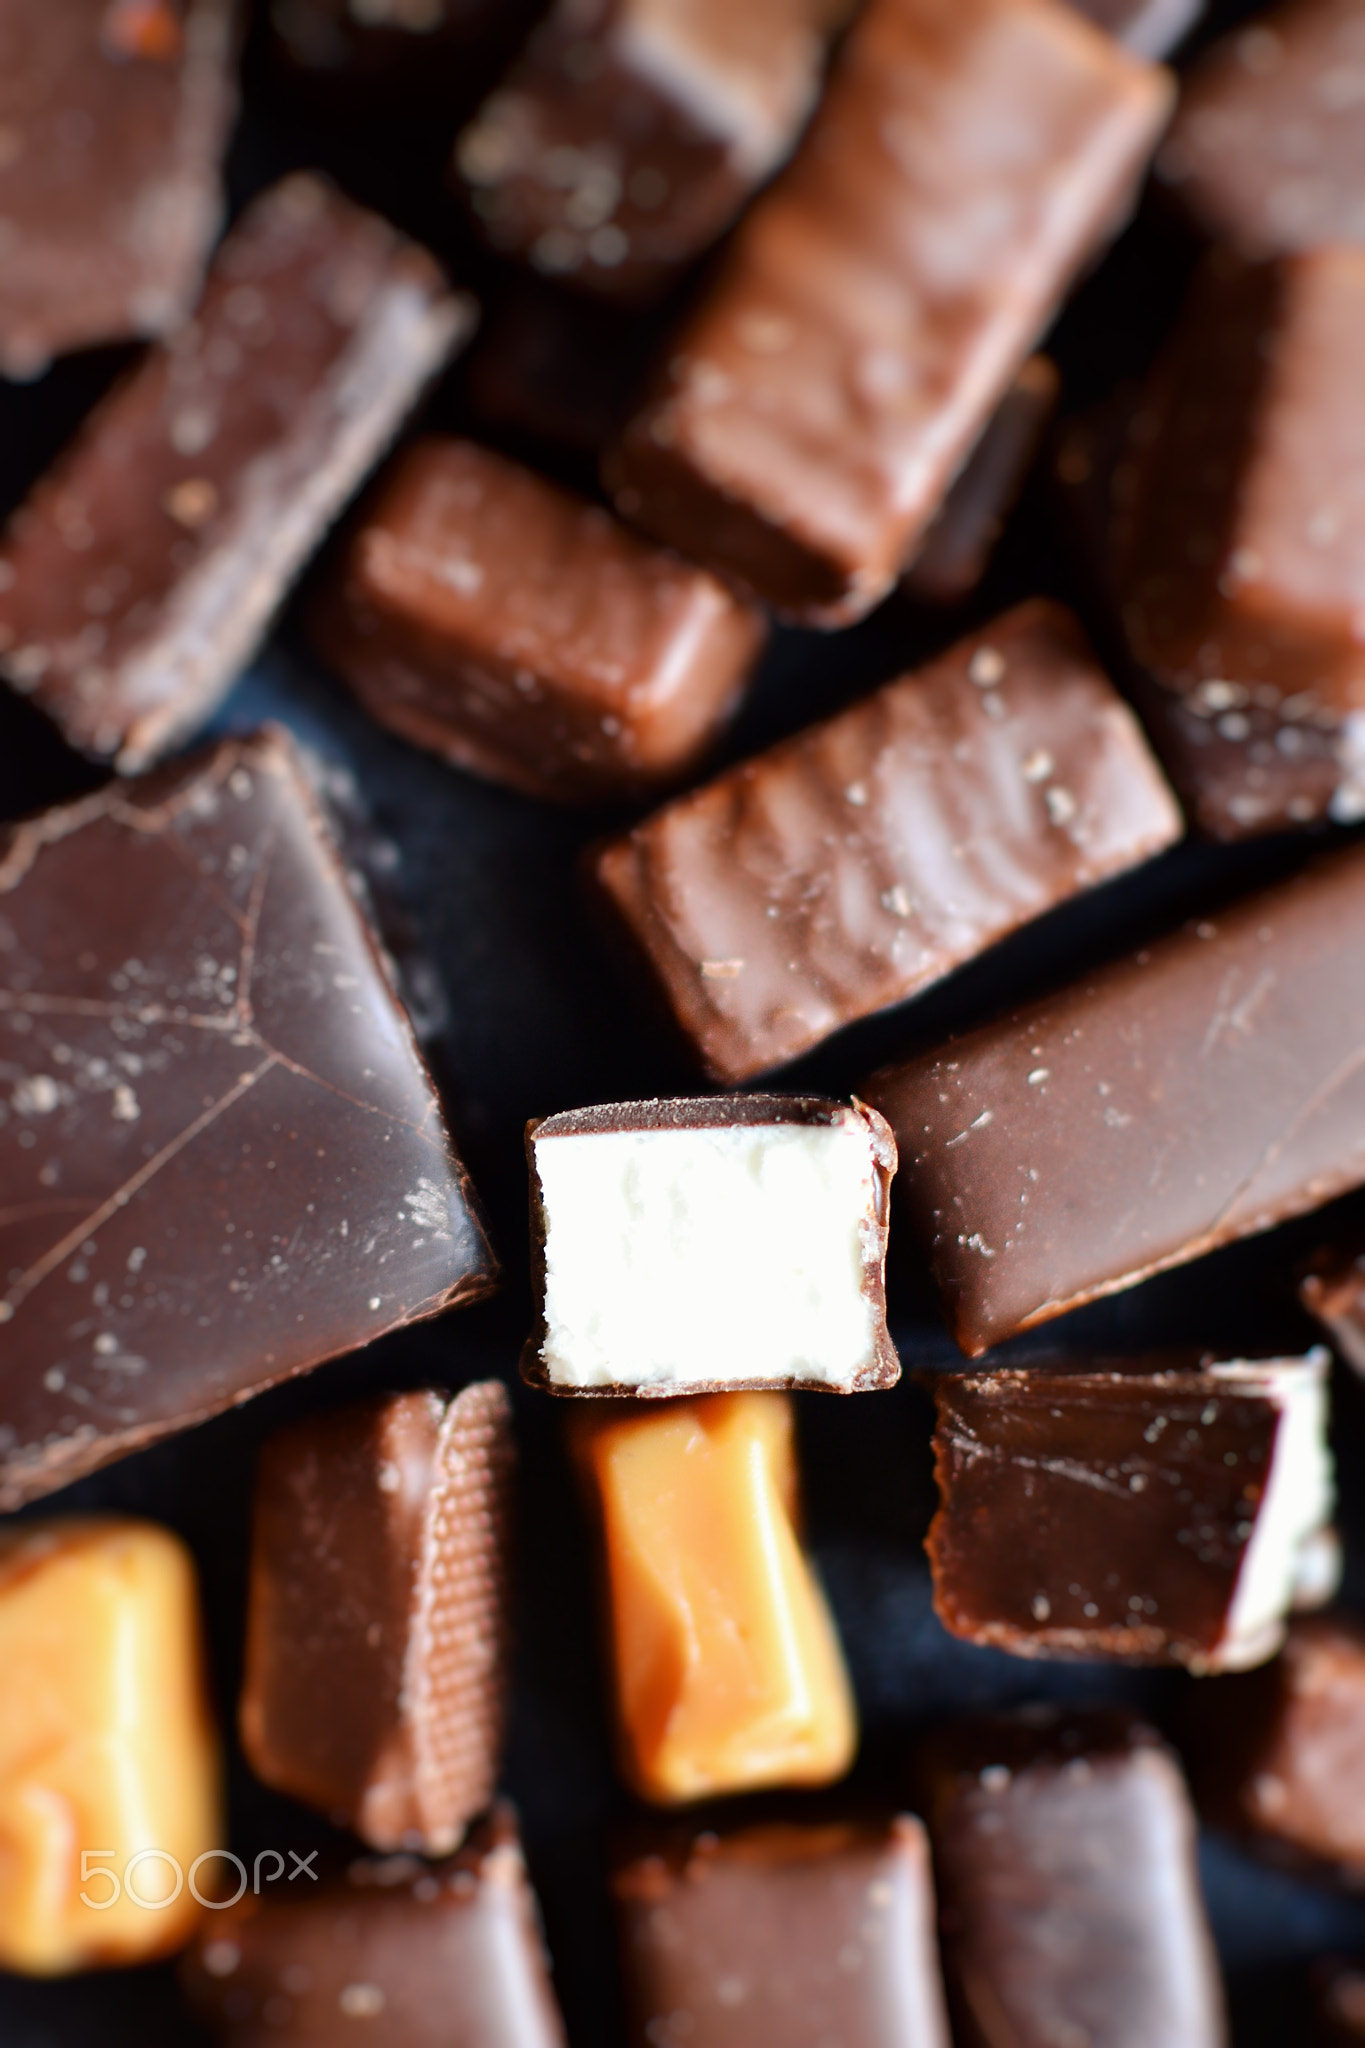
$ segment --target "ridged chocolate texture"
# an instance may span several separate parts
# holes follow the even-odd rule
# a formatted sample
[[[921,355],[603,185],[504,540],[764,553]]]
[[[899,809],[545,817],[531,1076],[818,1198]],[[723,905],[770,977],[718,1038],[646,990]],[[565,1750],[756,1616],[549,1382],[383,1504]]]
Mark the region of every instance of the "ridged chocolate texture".
[[[221,246],[196,316],[155,347],[101,405],[11,521],[0,545],[0,673],[37,703],[75,747],[133,773],[159,758],[205,718],[249,658],[292,579],[470,323],[469,304],[451,296],[440,271],[426,254],[313,176],[297,174],[258,198]]]
[[[1313,1259],[1312,1268],[1301,1281],[1299,1292],[1302,1304],[1325,1327],[1338,1354],[1365,1378],[1365,1254],[1353,1244],[1338,1251],[1325,1251]]]
[[[42,373],[53,356],[96,343],[163,333],[191,306],[224,207],[219,165],[235,110],[234,0],[60,0],[8,0],[0,24],[0,214],[6,226],[0,279],[0,375],[28,379]]]
[[[780,1823],[666,1836],[618,1861],[612,1877],[634,2042],[641,2048],[821,2048],[835,2041],[863,2048],[949,2048],[934,1929],[934,1899],[927,1844],[921,1822],[906,1814],[887,1822]]]
[[[6,1098],[0,1118],[0,1508],[11,1508],[394,1327],[486,1294],[496,1270],[409,1024],[288,740],[273,730],[215,747],[132,785],[116,784],[13,828],[0,843],[0,1020],[6,1046]]]
[[[1199,1890],[1193,1817],[1178,1766],[1155,1733],[1120,1710],[1068,1713],[1041,1708],[957,1723],[922,1745],[917,1760],[940,1900],[943,1955],[958,2048],[1054,2048],[1084,2041],[1088,2048],[1224,2048],[1227,2037],[1216,1961]]]
[[[952,485],[934,521],[913,551],[902,578],[906,591],[919,600],[952,605],[966,596],[979,582],[1036,455],[1045,428],[1056,403],[1060,379],[1055,365],[1044,355],[1030,357],[992,417]]]
[[[491,451],[466,441],[430,438],[402,453],[366,510],[313,622],[318,645],[376,719],[447,760],[532,795],[576,802],[630,795],[678,780],[714,741],[733,708],[766,633],[763,617],[709,573],[641,540],[603,510]]]
[[[1183,83],[1180,106],[1157,163],[1161,177],[1176,188],[1195,219],[1212,234],[1255,257],[1315,248],[1332,243],[1365,243],[1365,134],[1361,122],[1360,68],[1365,55],[1365,30],[1356,0],[1291,0],[1246,22],[1204,54]]]
[[[850,31],[818,114],[792,163],[746,217],[697,309],[668,350],[654,389],[609,457],[607,476],[622,512],[685,553],[729,573],[793,618],[833,626],[860,616],[885,595],[1078,269],[1119,222],[1169,106],[1169,83],[1054,0],[871,0]]]
[[[1324,1203],[1365,1179],[1365,850],[1352,847],[1313,863],[1299,875],[1175,932],[1055,993],[873,1078],[864,1091],[897,1131],[906,1217],[929,1252],[954,1335],[969,1357],[1012,1334]]]
[[[1068,0],[1078,11],[1141,57],[1156,60],[1166,57],[1183,39],[1204,13],[1204,0]]]
[[[257,1481],[245,1679],[239,1715],[243,1746],[258,1777],[356,1831],[372,1848],[445,1854],[458,1845],[470,1820],[489,1807],[496,1782],[506,1708],[513,1446],[510,1403],[500,1382],[471,1385],[449,1402],[433,1392],[386,1396],[280,1431],[265,1447]]]
[[[343,1876],[288,1893],[283,1883],[205,1917],[202,1932],[180,1966],[181,1983],[196,2014],[226,2048],[334,2048],[353,2037],[377,2048],[565,2048],[565,2035],[552,1990],[536,1899],[528,1883],[513,1813],[502,1804],[455,1858],[429,1866],[410,1856],[356,1860]]]
[[[1029,919],[1170,845],[1180,835],[1180,816],[1130,712],[1104,677],[1070,614],[1041,599],[1007,614],[927,667],[677,800],[591,858],[590,877],[647,966],[692,1048],[714,1079],[740,1082],[800,1055],[841,1026],[918,992]]]

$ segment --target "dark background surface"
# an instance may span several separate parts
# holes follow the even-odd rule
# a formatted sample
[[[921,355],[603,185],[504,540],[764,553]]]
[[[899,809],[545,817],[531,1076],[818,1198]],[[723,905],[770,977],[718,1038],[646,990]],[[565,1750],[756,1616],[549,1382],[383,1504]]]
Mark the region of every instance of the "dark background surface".
[[[561,1451],[558,1404],[516,1381],[516,1356],[530,1319],[521,1131],[526,1118],[589,1102],[699,1089],[628,1004],[577,905],[571,870],[577,848],[619,815],[562,815],[449,770],[375,729],[307,653],[294,606],[213,723],[216,732],[280,718],[325,761],[352,774],[379,827],[401,850],[400,888],[440,982],[449,1016],[432,1051],[455,1131],[487,1206],[507,1279],[496,1301],[390,1338],[39,1504],[37,1514],[100,1506],[150,1515],[182,1531],[200,1560],[223,1728],[231,1730],[238,1672],[251,1475],[256,1445],[283,1420],[363,1391],[502,1376],[514,1385],[522,1450],[522,1573],[516,1699],[504,1784],[519,1804],[574,2048],[618,2048],[616,1973],[602,1877],[608,1831],[631,1810],[611,1771],[587,1549]],[[908,1375],[892,1393],[849,1399],[797,1396],[809,1528],[849,1655],[865,1726],[857,1788],[894,1802],[915,1727],[955,1709],[1042,1697],[1135,1701],[1172,1729],[1192,1682],[1177,1674],[1019,1661],[949,1639],[933,1617],[922,1540],[933,1506],[927,1399],[908,1374],[956,1358],[914,1257],[892,1237],[891,1323]],[[1335,833],[1319,832],[1232,849],[1187,846],[1034,926],[910,1007],[852,1029],[780,1077],[846,1095],[875,1064],[1302,860]],[[233,206],[291,166],[319,165],[444,254],[457,278],[485,297],[501,285],[442,183],[451,135],[481,82],[473,67],[440,113],[307,103],[282,90],[259,29],[248,48],[246,109],[230,162]],[[977,597],[951,616],[893,600],[861,627],[838,636],[779,633],[727,751],[747,753],[889,678],[1017,599],[1045,589],[1078,605],[1105,646],[1043,481],[1035,478]],[[1318,1334],[1295,1304],[1294,1272],[1305,1254],[1365,1211],[1361,1197],[1066,1318],[1015,1351],[1207,1344],[1224,1356],[1304,1348]],[[1325,1950],[1365,1952],[1365,1902],[1272,1872],[1226,1841],[1207,1835],[1201,1847],[1208,1900],[1231,1991],[1238,2048],[1306,2040],[1306,1965]],[[1089,403],[1143,369],[1178,305],[1194,250],[1155,193],[1119,245],[1073,298],[1050,343],[1065,373],[1064,411]],[[167,1966],[43,1985],[0,1976],[0,2048],[78,2048],[197,2042]],[[15,503],[128,353],[108,350],[65,362],[32,387],[0,386],[0,511]],[[0,693],[0,817],[16,816],[96,781],[26,706]],[[231,1756],[231,1846],[246,1859],[266,1848],[349,1847],[310,1814],[259,1787]],[[1365,1606],[1365,1519],[1354,1501],[1365,1456],[1365,1387],[1338,1370],[1335,1425],[1350,1605]],[[438,425],[468,424],[459,365],[427,411]]]

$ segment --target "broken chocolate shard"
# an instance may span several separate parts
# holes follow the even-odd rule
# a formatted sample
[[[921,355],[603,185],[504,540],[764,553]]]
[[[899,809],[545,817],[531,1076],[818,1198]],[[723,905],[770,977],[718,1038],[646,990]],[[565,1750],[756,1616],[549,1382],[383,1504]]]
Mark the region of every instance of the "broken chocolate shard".
[[[0,1506],[8,1510],[360,1343],[488,1292],[496,1274],[468,1181],[442,1125],[438,1101],[376,941],[361,917],[330,835],[283,732],[270,731],[215,747],[130,785],[118,783],[12,828],[0,846],[0,1021],[9,1076],[0,1127],[0,1314],[6,1370],[0,1408]]]
[[[157,760],[206,718],[256,647],[286,590],[334,518],[471,324],[471,305],[452,295],[432,258],[315,177],[297,174],[250,206],[218,252],[197,315],[151,351],[101,404],[11,521],[0,545],[0,674],[38,704],[74,746],[131,774]]]
[[[522,1372],[529,1381],[560,1395],[667,1397],[725,1390],[808,1387],[848,1393],[890,1386],[900,1368],[886,1325],[884,1273],[889,1191],[897,1156],[883,1119],[863,1106],[801,1096],[740,1096],[624,1103],[564,1112],[527,1125],[538,1322],[523,1351]]]
[[[492,1803],[502,1742],[508,1687],[512,1440],[510,1402],[499,1381],[470,1385],[450,1401],[433,1392],[389,1395],[281,1430],[264,1448],[257,1482],[241,1729],[243,1746],[256,1775],[356,1832],[371,1848],[444,1855],[459,1845],[469,1821]]]

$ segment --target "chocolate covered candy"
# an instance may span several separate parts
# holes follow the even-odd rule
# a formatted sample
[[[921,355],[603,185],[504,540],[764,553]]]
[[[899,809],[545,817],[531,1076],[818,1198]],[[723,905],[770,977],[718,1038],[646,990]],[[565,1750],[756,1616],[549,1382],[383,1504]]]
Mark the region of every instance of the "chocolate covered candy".
[[[897,1158],[882,1119],[864,1108],[811,1097],[757,1095],[624,1103],[560,1113],[526,1127],[539,1315],[521,1358],[524,1376],[558,1394],[669,1396],[725,1389],[808,1386],[845,1393],[892,1385],[900,1370],[886,1327],[884,1267],[889,1189]]]
[[[1365,1377],[1365,1253],[1357,1252],[1353,1244],[1338,1251],[1326,1251],[1318,1255],[1300,1284],[1300,1298],[1306,1309],[1324,1325],[1338,1354],[1360,1374]]]
[[[1059,391],[1057,367],[1044,354],[1030,357],[982,433],[921,542],[916,544],[902,579],[908,594],[922,601],[952,605],[966,596],[979,582],[1032,463]]]
[[[941,1908],[943,1955],[957,2048],[1054,2048],[1084,2041],[1088,2048],[1224,2048],[1227,2036],[1216,1961],[1199,1891],[1193,1818],[1179,1768],[1153,1731],[1118,1710],[1069,1713],[1027,1708],[1015,1714],[961,1720],[923,1744],[917,1759]]]
[[[933,1885],[923,1826],[910,1815],[884,1822],[780,1823],[669,1836],[619,1859],[612,1875],[634,2042],[640,2048],[666,2048],[684,2040],[697,2048],[820,2048],[835,2041],[859,2048],[947,2048],[948,2034],[935,1938]]]
[[[129,786],[117,783],[12,828],[0,842],[0,1021],[6,1091],[0,1123],[0,1507],[9,1509],[394,1327],[487,1293],[496,1271],[406,1015],[291,746],[278,730],[229,741]]]
[[[640,540],[604,511],[476,443],[432,438],[400,455],[353,534],[328,598],[316,609],[315,633],[322,650],[378,721],[452,762],[536,796],[583,801],[628,795],[678,779],[712,743],[732,710],[766,633],[762,617],[710,574]]]
[[[871,0],[849,33],[821,108],[793,162],[749,214],[610,459],[607,473],[621,511],[685,553],[727,572],[795,619],[832,626],[860,616],[887,593],[1076,271],[1120,218],[1169,105],[1169,84],[1065,7],[1037,0]]]
[[[936,1375],[936,1467],[941,1503],[927,1540],[937,1613],[952,1633],[1024,1656],[1116,1657],[1143,1662],[1179,1662],[1198,1672],[1245,1668],[1272,1655],[1284,1637],[1285,1616],[1302,1594],[1321,1599],[1332,1589],[1317,1583],[1333,1501],[1331,1461],[1325,1443],[1327,1352],[1319,1350],[1301,1359],[1206,1364],[1197,1370],[1172,1370],[1161,1360],[1069,1365],[1063,1362],[989,1373]]]
[[[677,800],[591,858],[592,880],[708,1073],[726,1083],[742,1081],[804,1053],[841,1026],[918,992],[1031,918],[1168,846],[1180,833],[1179,813],[1133,718],[1099,668],[1072,617],[1048,601],[1018,607],[925,668]]]
[[[410,1856],[356,1860],[342,1877],[251,1896],[212,1916],[181,1967],[181,1981],[197,2014],[226,2048],[333,2048],[354,2038],[378,2048],[564,2048],[565,2035],[553,1996],[536,1901],[527,1879],[514,1817],[501,1806],[455,1858],[429,1866]]]
[[[489,1807],[495,1785],[507,1707],[512,1446],[510,1403],[499,1381],[471,1385],[450,1401],[433,1392],[390,1395],[282,1430],[265,1446],[257,1482],[244,1686],[239,1714],[243,1746],[257,1776],[350,1827],[373,1848],[445,1854],[459,1844],[469,1820]]]
[[[330,523],[470,324],[470,304],[454,297],[427,254],[311,176],[290,177],[255,202],[222,245],[195,317],[154,349],[105,400],[13,518],[0,543],[0,674],[39,705],[75,747],[133,773],[169,751],[207,716],[256,647],[279,601]]]
[[[953,1333],[969,1357],[1020,1330],[1318,1206],[1365,1179],[1365,852],[1351,847],[1015,1011],[877,1075],[866,1090],[898,1133],[906,1219],[928,1249]]]

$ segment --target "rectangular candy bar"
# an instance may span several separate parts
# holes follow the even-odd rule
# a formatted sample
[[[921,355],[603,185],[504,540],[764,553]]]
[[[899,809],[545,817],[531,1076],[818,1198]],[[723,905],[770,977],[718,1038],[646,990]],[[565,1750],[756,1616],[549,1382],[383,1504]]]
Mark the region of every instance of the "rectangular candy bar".
[[[933,1883],[924,1828],[913,1816],[903,1814],[889,1821],[757,1824],[724,1832],[678,1832],[618,1860],[612,1878],[635,2048],[652,2048],[684,2038],[696,2048],[819,2048],[834,2041],[855,2048],[949,2048],[936,1940]]]
[[[920,543],[916,544],[902,578],[907,593],[922,601],[954,605],[978,584],[1035,456],[1058,394],[1060,375],[1051,360],[1042,354],[1030,357],[986,427]]]
[[[819,113],[793,162],[749,214],[610,459],[607,475],[621,512],[692,557],[723,570],[799,621],[835,626],[862,615],[886,594],[1079,268],[1120,218],[1169,107],[1169,81],[1053,0],[871,0],[850,31]]]
[[[1365,1254],[1351,1245],[1339,1251],[1327,1251],[1318,1255],[1300,1285],[1300,1299],[1306,1309],[1325,1327],[1338,1354],[1365,1378]]]
[[[1084,2041],[1089,2048],[1225,2048],[1227,2037],[1217,1965],[1199,1888],[1193,1817],[1179,1767],[1154,1732],[1122,1711],[1060,1712],[1040,1707],[953,1724],[923,1745],[917,1760],[940,1900],[943,1957],[958,2048],[1054,2048]]]
[[[314,614],[319,648],[377,720],[449,761],[535,796],[582,801],[634,795],[680,779],[714,741],[733,708],[766,634],[763,617],[709,573],[643,541],[602,510],[499,455],[468,441],[430,438],[399,455],[350,539],[330,590]]]
[[[1332,1467],[1326,1443],[1328,1353],[1321,1348],[1303,1358],[1212,1364],[1178,1371],[1159,1359],[937,1375],[933,1383],[938,1415],[935,1449],[940,1506],[927,1540],[937,1613],[954,1634],[1025,1656],[1117,1657],[1140,1662],[1179,1662],[1198,1672],[1245,1668],[1275,1654],[1290,1606],[1332,1590],[1313,1583],[1324,1549],[1333,1502]]]
[[[235,0],[6,0],[0,41],[0,375],[28,380],[42,373],[53,356],[97,343],[161,334],[189,312],[224,208],[219,166],[237,103],[232,72]]]
[[[495,1272],[467,1179],[444,1130],[433,1085],[323,819],[284,734],[272,730],[210,749],[132,785],[115,784],[12,828],[0,842],[0,1010],[6,1091],[0,1125],[0,1508],[10,1509],[383,1332],[487,1293]]]
[[[219,249],[197,316],[152,350],[103,403],[14,517],[0,543],[0,672],[50,716],[73,746],[133,773],[167,752],[206,717],[254,650],[284,592],[470,323],[469,303],[451,297],[441,272],[425,253],[312,176],[298,174],[257,200]]]
[[[845,1024],[914,995],[1030,919],[1169,846],[1181,833],[1180,815],[1132,716],[1102,672],[1071,615],[1041,599],[1017,608],[926,667],[675,801],[591,857],[591,879],[710,1076],[725,1083],[741,1082],[805,1052]]]
[[[1318,1206],[1365,1180],[1365,852],[1354,846],[1318,860],[1298,875],[1184,927],[1058,991],[878,1075],[867,1091],[898,1133],[906,1217],[929,1252],[952,1330],[967,1356],[1084,1303]]]
[[[281,1430],[264,1448],[257,1481],[241,1728],[243,1747],[257,1776],[349,1827],[373,1848],[443,1855],[458,1846],[469,1821],[491,1805],[501,1751],[508,1684],[512,1442],[509,1398],[499,1381],[470,1385],[451,1401],[431,1392],[389,1395]]]
[[[897,1161],[884,1122],[867,1109],[812,1097],[755,1095],[613,1104],[557,1114],[527,1126],[538,1322],[522,1353],[524,1377],[557,1394],[669,1396],[733,1389],[808,1386],[847,1393],[892,1385],[900,1370],[887,1330],[883,1273],[890,1183]]]

